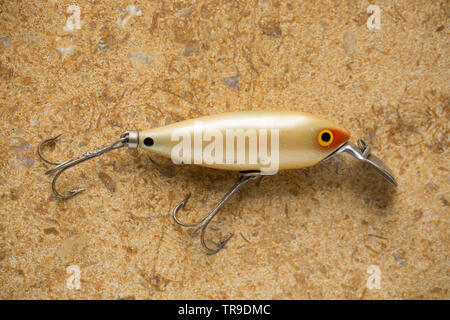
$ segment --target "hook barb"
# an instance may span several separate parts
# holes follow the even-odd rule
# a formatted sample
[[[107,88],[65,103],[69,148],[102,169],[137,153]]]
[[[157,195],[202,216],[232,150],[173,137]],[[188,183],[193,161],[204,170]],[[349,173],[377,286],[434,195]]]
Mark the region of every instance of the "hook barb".
[[[226,244],[231,238],[234,234],[230,234],[224,239],[218,243],[216,243],[210,240],[209,241],[215,244],[214,248],[209,247],[206,243],[205,236],[206,230],[208,226],[212,220],[219,212],[222,208],[239,189],[250,180],[256,179],[260,174],[259,172],[251,172],[247,173],[241,173],[239,180],[235,184],[213,208],[204,216],[199,220],[193,223],[185,223],[180,221],[178,217],[179,211],[185,206],[191,195],[190,191],[186,196],[173,210],[172,215],[175,222],[179,225],[185,227],[197,227],[194,231],[194,235],[201,230],[200,239],[201,243],[205,251],[209,254],[214,254],[224,248]]]
[[[62,194],[58,192],[56,187],[56,183],[61,174],[68,169],[73,167],[86,161],[97,157],[112,150],[119,149],[126,146],[129,146],[129,135],[135,132],[126,132],[121,135],[119,140],[108,146],[98,149],[87,152],[75,158],[62,162],[53,162],[43,157],[42,152],[42,147],[46,145],[53,144],[61,135],[56,136],[42,141],[38,147],[38,154],[41,159],[45,162],[49,164],[56,165],[44,173],[48,175],[56,173],[52,181],[52,190],[55,196],[61,199],[67,199],[71,198],[87,189],[83,188],[75,189],[70,191],[66,194]]]

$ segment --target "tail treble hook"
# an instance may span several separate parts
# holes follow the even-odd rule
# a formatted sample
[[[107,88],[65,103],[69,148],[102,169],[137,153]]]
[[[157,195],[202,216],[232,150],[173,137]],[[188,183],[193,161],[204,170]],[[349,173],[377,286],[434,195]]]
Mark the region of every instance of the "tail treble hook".
[[[57,191],[56,186],[56,182],[60,175],[66,170],[86,161],[97,157],[112,150],[120,149],[126,146],[132,148],[136,148],[138,144],[138,131],[128,131],[121,134],[120,139],[108,146],[87,152],[84,154],[72,159],[62,162],[55,162],[45,159],[42,154],[42,147],[54,143],[62,134],[42,141],[38,147],[38,156],[45,162],[49,164],[55,165],[55,167],[45,172],[45,174],[49,175],[56,172],[56,173],[52,181],[52,191],[59,199],[68,199],[73,197],[86,189],[85,188],[81,188],[69,191],[67,194],[62,194]]]
[[[241,175],[239,179],[236,183],[212,209],[202,218],[196,222],[192,223],[184,223],[179,220],[178,215],[180,209],[184,207],[191,195],[190,191],[185,198],[175,207],[172,213],[173,218],[176,223],[184,227],[198,227],[194,230],[194,234],[201,230],[200,239],[201,243],[203,247],[208,254],[214,254],[223,249],[225,245],[231,238],[234,234],[229,234],[226,238],[218,243],[219,244],[215,243],[216,247],[212,248],[208,247],[205,240],[205,233],[208,226],[214,217],[218,214],[221,209],[238,190],[245,184],[250,180],[256,179],[260,174],[259,172],[241,172]]]

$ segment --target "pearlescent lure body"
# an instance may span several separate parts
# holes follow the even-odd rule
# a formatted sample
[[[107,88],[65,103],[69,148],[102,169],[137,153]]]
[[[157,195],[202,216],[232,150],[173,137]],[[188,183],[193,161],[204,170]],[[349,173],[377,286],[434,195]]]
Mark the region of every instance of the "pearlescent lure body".
[[[55,195],[62,199],[70,198],[86,189],[74,190],[63,196],[56,189],[56,180],[66,170],[78,164],[101,155],[107,152],[124,147],[143,149],[172,159],[175,164],[184,163],[198,165],[217,169],[238,171],[242,174],[239,180],[208,214],[195,223],[182,223],[178,217],[178,212],[186,204],[190,194],[173,209],[174,222],[186,227],[197,227],[201,232],[201,242],[206,251],[211,254],[219,251],[231,237],[231,235],[211,249],[205,242],[205,231],[210,222],[231,197],[235,193],[247,182],[256,178],[262,174],[274,174],[279,170],[309,167],[321,161],[329,159],[340,153],[347,153],[359,160],[368,163],[383,177],[394,186],[398,185],[393,176],[381,160],[371,154],[370,149],[362,140],[358,140],[358,147],[354,146],[348,142],[350,134],[345,128],[331,121],[304,112],[251,111],[243,112],[227,113],[183,121],[141,132],[131,131],[124,132],[117,141],[108,146],[88,152],[76,158],[60,163],[52,162],[44,158],[41,153],[42,146],[54,142],[59,136],[42,141],[38,148],[39,155],[45,162],[56,166],[45,173],[56,173],[52,183],[52,189]]]
[[[144,149],[174,159],[173,151],[178,145],[182,148],[184,142],[191,146],[190,151],[185,163],[199,165],[223,170],[246,171],[250,170],[255,171],[264,170],[268,166],[257,159],[251,163],[248,155],[252,153],[261,155],[260,142],[265,140],[270,153],[278,154],[278,170],[302,168],[314,165],[328,156],[348,140],[350,134],[345,128],[328,120],[304,112],[278,112],[258,111],[256,112],[238,112],[221,114],[183,121],[139,133],[139,146]],[[196,135],[200,137],[202,151],[213,143],[217,150],[222,145],[223,155],[219,160],[209,164],[202,161],[195,161],[194,139]],[[227,151],[231,149],[234,153],[233,161],[226,161]],[[246,156],[246,160],[238,164],[239,152],[241,157]],[[242,148],[237,148],[242,140]],[[182,160],[182,156],[178,156],[176,160]],[[204,141],[206,132],[208,141]],[[279,146],[274,147],[277,141]],[[323,138],[329,139],[323,142]]]

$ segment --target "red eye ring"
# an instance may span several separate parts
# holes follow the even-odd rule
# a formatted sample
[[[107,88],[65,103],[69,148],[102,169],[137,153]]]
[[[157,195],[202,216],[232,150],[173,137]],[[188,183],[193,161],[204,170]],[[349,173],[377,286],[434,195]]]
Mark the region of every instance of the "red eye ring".
[[[336,148],[340,146],[348,140],[350,136],[349,132],[343,128],[342,129],[332,128],[327,129],[321,129],[317,135],[316,141],[319,148],[323,149],[328,150]]]

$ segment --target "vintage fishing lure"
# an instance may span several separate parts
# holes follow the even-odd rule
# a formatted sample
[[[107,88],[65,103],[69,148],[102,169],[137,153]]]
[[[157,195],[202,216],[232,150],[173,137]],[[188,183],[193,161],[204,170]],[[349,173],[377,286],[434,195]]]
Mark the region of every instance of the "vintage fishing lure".
[[[390,171],[381,160],[371,154],[370,149],[361,139],[356,147],[349,142],[350,133],[344,128],[333,122],[308,113],[299,112],[261,111],[247,111],[208,116],[184,121],[141,132],[135,131],[127,131],[120,135],[120,139],[108,146],[88,152],[76,158],[60,163],[49,161],[42,156],[42,147],[56,141],[61,135],[42,141],[39,145],[38,153],[42,160],[56,166],[45,173],[48,174],[56,173],[52,182],[52,189],[57,198],[68,199],[85,190],[81,189],[73,190],[66,194],[59,193],[56,189],[56,181],[64,171],[76,165],[110,151],[124,147],[141,148],[172,159],[175,164],[183,163],[198,165],[217,169],[239,171],[240,177],[236,184],[231,188],[209,213],[195,223],[183,223],[178,216],[179,210],[184,206],[190,197],[190,192],[174,209],[172,213],[175,223],[185,227],[197,227],[196,231],[201,231],[200,240],[207,253],[215,253],[223,248],[232,235],[230,235],[212,248],[206,244],[205,233],[207,226],[229,199],[246,183],[264,174],[275,174],[278,170],[302,168],[314,165],[321,161],[327,160],[341,153],[347,153],[359,160],[368,163],[384,178],[393,185],[398,185]]]

